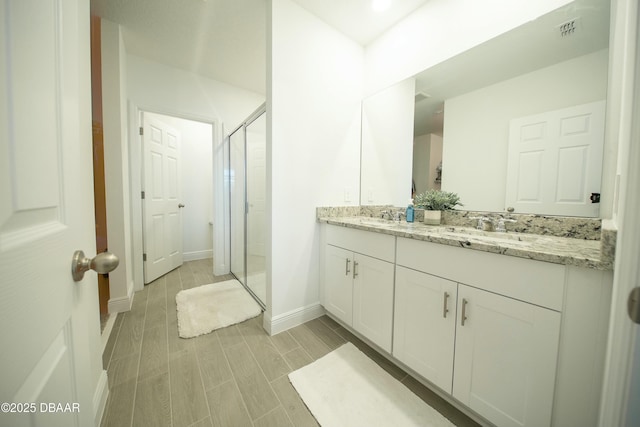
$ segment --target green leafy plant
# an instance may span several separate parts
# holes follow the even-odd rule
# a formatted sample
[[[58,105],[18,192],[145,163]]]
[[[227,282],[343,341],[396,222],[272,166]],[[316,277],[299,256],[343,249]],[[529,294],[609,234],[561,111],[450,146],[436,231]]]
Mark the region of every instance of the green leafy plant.
[[[455,208],[455,206],[463,206],[458,195],[455,193],[432,189],[414,196],[414,205],[418,208],[429,210],[451,210]]]

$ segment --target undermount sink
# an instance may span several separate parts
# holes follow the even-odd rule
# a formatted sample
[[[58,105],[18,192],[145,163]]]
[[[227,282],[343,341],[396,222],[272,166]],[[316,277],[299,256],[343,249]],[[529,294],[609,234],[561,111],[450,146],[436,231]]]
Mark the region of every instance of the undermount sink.
[[[390,220],[379,218],[360,218],[357,222],[363,225],[372,226],[389,226],[393,227],[402,226],[408,226],[412,224],[402,220],[399,221],[395,220]]]
[[[460,238],[461,237],[477,238],[483,240],[487,240],[495,242],[504,241],[529,243],[538,241],[543,237],[535,235],[519,233],[499,232],[491,232],[480,230],[474,228],[462,227],[444,226],[438,229],[438,234],[445,236]]]
[[[477,243],[504,244],[508,244],[512,246],[522,246],[539,241],[545,237],[529,234],[509,232],[492,232],[480,230],[470,227],[450,226],[443,225],[439,226],[425,226],[424,233],[449,239],[475,241]],[[366,217],[356,219],[354,222],[361,225],[375,227],[383,227],[389,229],[399,230],[410,228],[414,231],[422,229],[419,227],[413,229],[415,223],[408,223],[402,220],[398,221],[379,218]],[[423,225],[418,222],[417,224]]]

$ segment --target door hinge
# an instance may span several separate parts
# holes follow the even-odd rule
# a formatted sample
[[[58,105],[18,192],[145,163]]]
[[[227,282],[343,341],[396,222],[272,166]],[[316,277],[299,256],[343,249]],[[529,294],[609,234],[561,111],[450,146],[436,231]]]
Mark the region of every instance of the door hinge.
[[[629,316],[634,323],[640,324],[640,287],[635,287],[630,293],[628,299],[627,307]]]
[[[144,135],[144,131],[143,127],[139,127],[139,135]]]
[[[147,260],[147,254],[145,253],[143,253],[143,262],[146,262]]]
[[[141,199],[145,199],[145,191],[141,191]]]

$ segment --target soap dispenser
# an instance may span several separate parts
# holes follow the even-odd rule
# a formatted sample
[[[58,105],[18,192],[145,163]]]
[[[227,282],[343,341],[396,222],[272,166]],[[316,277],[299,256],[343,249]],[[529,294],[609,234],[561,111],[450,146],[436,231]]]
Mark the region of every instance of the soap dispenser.
[[[413,199],[410,199],[409,203],[406,209],[405,215],[407,223],[413,223],[414,221],[414,210]]]

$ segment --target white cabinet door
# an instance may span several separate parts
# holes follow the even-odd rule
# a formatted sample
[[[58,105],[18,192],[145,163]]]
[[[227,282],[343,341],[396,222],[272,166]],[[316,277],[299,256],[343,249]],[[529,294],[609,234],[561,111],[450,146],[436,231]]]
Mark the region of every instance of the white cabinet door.
[[[428,380],[448,393],[452,391],[456,312],[457,283],[413,270],[398,266],[396,271],[394,332],[393,355]]]
[[[353,271],[353,256],[352,252],[332,245],[325,245],[325,272],[324,295],[324,306],[326,310],[347,324],[352,326],[353,300],[353,287],[352,283]]]
[[[394,264],[374,258],[360,254],[354,254],[353,303],[353,328],[359,332],[386,351],[391,353],[393,313],[393,304]]]
[[[560,326],[560,313],[533,305],[463,285],[458,286],[458,305],[453,393],[454,397],[498,426],[549,426],[551,419]]]

